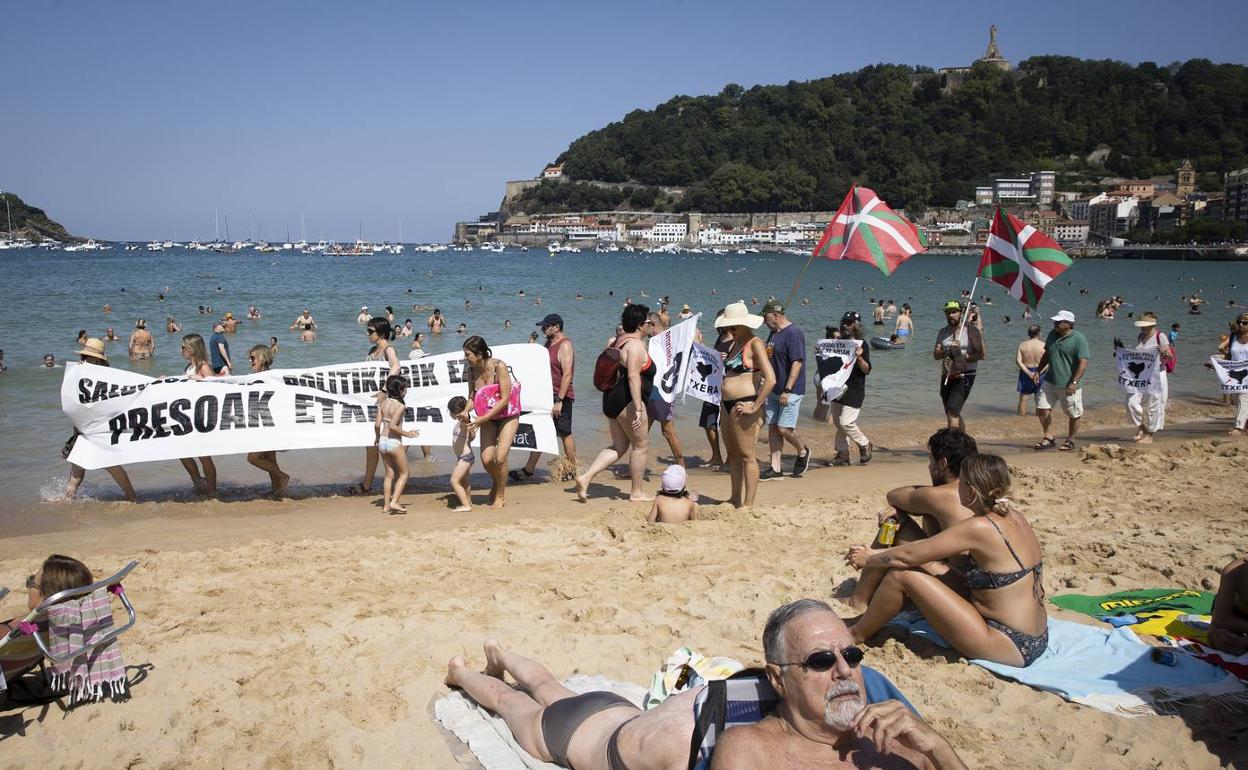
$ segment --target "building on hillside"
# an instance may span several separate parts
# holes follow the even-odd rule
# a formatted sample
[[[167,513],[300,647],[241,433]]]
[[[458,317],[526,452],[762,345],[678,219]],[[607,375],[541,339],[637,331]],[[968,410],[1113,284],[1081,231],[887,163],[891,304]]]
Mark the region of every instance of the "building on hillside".
[[[1145,198],[1152,197],[1157,194],[1157,186],[1155,180],[1123,179],[1119,183],[1116,189],[1111,192],[1110,195],[1121,197],[1130,197]]]
[[[1056,211],[1048,210],[1036,210],[1032,209],[1016,213],[1022,221],[1034,227],[1041,232],[1052,237],[1054,234],[1054,229],[1059,219],[1059,215]]]
[[[1089,233],[1089,224],[1087,220],[1059,219],[1053,227],[1053,236],[1059,243],[1068,244],[1083,244],[1087,242]]]
[[[1184,159],[1176,171],[1175,179],[1176,181],[1175,194],[1181,198],[1185,198],[1195,192],[1196,173],[1192,164],[1189,159]]]
[[[1142,199],[1139,204],[1138,227],[1152,231],[1167,231],[1174,230],[1181,226],[1186,220],[1186,208],[1182,199],[1168,192],[1164,192],[1147,199]]]
[[[1089,205],[1089,237],[1109,238],[1116,237],[1135,227],[1138,221],[1139,199],[1132,197],[1105,196],[1104,200]]]
[[[688,224],[683,222],[678,223],[666,222],[654,223],[647,238],[650,242],[659,243],[677,243],[684,240],[688,232]]]
[[[990,38],[985,53],[970,66],[946,67],[937,70],[937,74],[940,78],[940,85],[943,92],[951,93],[959,87],[973,71],[974,64],[985,63],[1010,73],[1013,69],[1011,62],[1004,57],[997,43],[997,25],[991,25],[989,30]],[[931,77],[929,75],[912,77],[912,83],[918,77]]]
[[[1224,182],[1224,196],[1221,209],[1223,218],[1248,223],[1248,168],[1243,168],[1226,174]],[[1213,204],[1212,199],[1208,203]]]
[[[977,186],[975,190],[974,205],[991,205],[994,199],[993,186]]]
[[[541,176],[545,179],[555,179],[563,177],[563,164],[550,164],[545,167]]]
[[[1056,173],[1052,171],[1037,171],[1013,177],[994,177],[989,187],[976,187],[976,202],[981,205],[992,204],[1005,206],[1014,205],[1028,205],[1049,206],[1054,202]]]

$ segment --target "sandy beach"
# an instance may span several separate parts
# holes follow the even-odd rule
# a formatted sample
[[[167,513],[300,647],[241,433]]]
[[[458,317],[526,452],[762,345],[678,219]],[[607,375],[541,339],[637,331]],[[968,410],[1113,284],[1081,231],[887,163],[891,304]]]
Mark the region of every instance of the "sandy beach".
[[[142,563],[126,584],[141,620],[122,645],[133,685],[130,701],[75,708],[7,708],[0,716],[4,766],[125,767],[459,767],[428,712],[431,700],[442,694],[446,660],[458,653],[479,664],[481,642],[488,634],[553,666],[556,674],[593,673],[642,684],[674,649],[683,645],[749,662],[761,658],[761,628],[770,609],[803,595],[830,598],[853,572],[841,562],[848,545],[870,540],[885,489],[928,480],[921,441],[944,422],[926,419],[867,430],[887,448],[868,468],[813,468],[804,479],[763,483],[753,512],[738,512],[723,504],[704,506],[706,519],[676,528],[644,524],[645,507],[624,501],[625,482],[600,476],[588,505],[577,504],[561,483],[515,485],[502,512],[449,513],[443,496],[409,491],[407,517],[383,516],[372,498],[309,498],[283,502],[79,503],[69,527],[0,540],[0,584],[19,589],[0,605],[6,616],[22,611],[21,581],[49,551],[74,554],[103,576],[134,558]],[[1223,438],[1228,410],[1210,402],[1172,402],[1172,424],[1151,447],[1130,445],[1120,406],[1092,411],[1079,451],[1037,453],[1019,448],[1036,437],[1035,418],[998,417],[971,426],[984,451],[1005,453],[1014,471],[1015,498],[1044,542],[1046,591],[1093,593],[1132,587],[1212,587],[1217,569],[1248,548],[1242,525],[1248,507],[1240,489],[1248,442]],[[889,676],[974,767],[1218,768],[1248,762],[1247,720],[1193,709],[1178,716],[1132,719],[1111,716],[996,677],[922,641],[895,638],[886,629],[868,651],[868,662]],[[703,471],[692,472],[690,485],[717,501],[727,496],[728,478]],[[705,442],[692,432],[684,437],[691,455],[705,455]]]

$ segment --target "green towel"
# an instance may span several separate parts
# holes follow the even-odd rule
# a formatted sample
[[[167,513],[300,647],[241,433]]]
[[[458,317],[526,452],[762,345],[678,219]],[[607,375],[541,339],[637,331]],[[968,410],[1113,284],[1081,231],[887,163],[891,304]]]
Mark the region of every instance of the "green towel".
[[[1181,589],[1141,589],[1097,596],[1066,594],[1051,597],[1050,601],[1058,607],[1096,617],[1111,615],[1123,615],[1162,609],[1180,610],[1189,613],[1206,615],[1211,614],[1214,596],[1212,592]]]

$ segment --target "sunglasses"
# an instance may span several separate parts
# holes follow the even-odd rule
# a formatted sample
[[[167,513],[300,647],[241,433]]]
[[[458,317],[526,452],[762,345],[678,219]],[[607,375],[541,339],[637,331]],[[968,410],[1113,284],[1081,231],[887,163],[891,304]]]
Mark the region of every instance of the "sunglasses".
[[[254,363],[258,360],[256,356],[248,356],[250,363]]]
[[[802,667],[804,671],[826,672],[836,665],[838,658],[837,650],[818,650],[810,654],[805,660],[800,662],[781,663],[773,664],[782,667],[798,665]],[[838,655],[851,668],[856,668],[864,658],[863,650],[855,646],[844,647]]]

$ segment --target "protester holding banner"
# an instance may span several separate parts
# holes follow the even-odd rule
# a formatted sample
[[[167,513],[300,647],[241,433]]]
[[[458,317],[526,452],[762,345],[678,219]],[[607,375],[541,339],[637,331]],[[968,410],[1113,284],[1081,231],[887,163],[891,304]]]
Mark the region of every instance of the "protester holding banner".
[[[849,442],[850,438],[857,445],[859,452],[859,465],[870,463],[873,448],[870,441],[856,424],[865,399],[865,379],[871,370],[868,346],[863,343],[860,314],[852,310],[844,313],[840,323],[841,341],[857,342],[855,356],[849,366],[851,370],[845,383],[845,392],[832,400],[830,418],[836,427],[834,466],[846,466],[850,465]]]
[[[660,369],[656,372],[656,380],[660,380],[661,386],[653,389],[650,398],[646,400],[647,424],[647,431],[651,430],[656,421],[660,423],[661,433],[667,442],[675,464],[684,466],[683,448],[675,428],[674,421],[675,416],[673,397],[676,390],[676,384],[683,372],[685,358],[681,356],[671,362],[673,366],[664,366],[665,361],[651,350],[650,355]],[[671,336],[670,331],[660,314],[651,312],[643,329],[650,336],[647,345],[649,350],[651,340],[655,340],[665,335]],[[660,343],[660,350],[670,349],[670,341],[663,339]],[[663,384],[668,386],[666,393]]]
[[[1168,338],[1158,331],[1156,313],[1145,311],[1138,316],[1133,325],[1139,328],[1137,343],[1132,349],[1136,353],[1145,354],[1158,360],[1153,362],[1153,371],[1149,387],[1126,393],[1126,407],[1129,419],[1138,428],[1134,439],[1138,443],[1152,443],[1154,434],[1164,427],[1165,413],[1168,400],[1168,383],[1167,372],[1173,369],[1175,357]]]
[[[384,362],[388,364],[390,376],[399,374],[401,368],[398,354],[391,343],[392,329],[390,322],[384,317],[379,316],[368,320],[366,328],[366,334],[371,346],[364,361],[373,362]],[[379,459],[378,447],[369,444],[365,449],[366,454],[363,480],[351,491],[366,495],[371,493]],[[424,448],[427,457],[428,449]]]
[[[1237,405],[1234,423],[1228,434],[1239,436],[1248,434],[1248,381],[1243,373],[1248,370],[1248,353],[1248,313],[1241,313],[1231,324],[1233,328],[1231,332],[1218,348],[1218,354],[1224,362],[1230,362],[1240,364],[1236,366],[1221,365],[1215,358],[1205,365],[1217,371],[1224,393],[1231,395]]]
[[[648,319],[649,309],[646,305],[627,304],[622,313],[618,332],[607,349],[601,353],[595,367],[594,383],[603,393],[603,412],[607,419],[612,444],[601,451],[576,481],[576,494],[579,500],[586,503],[589,484],[595,476],[629,452],[630,500],[635,502],[652,501],[653,497],[646,494],[643,485],[648,458],[648,430],[645,404],[652,392],[657,368],[641,338],[643,326]]]
[[[283,496],[290,477],[280,469],[277,463],[276,451],[248,452],[247,462],[269,474],[273,497],[279,500]],[[252,372],[257,373],[268,371],[272,364],[272,352],[267,345],[259,344],[252,347],[248,352],[248,357]]]
[[[536,323],[546,337],[545,345],[550,362],[550,369],[553,391],[552,417],[556,434],[560,438],[564,456],[572,469],[576,466],[575,440],[572,434],[572,419],[575,394],[573,384],[575,365],[575,352],[573,343],[564,331],[564,320],[560,314],[550,313]],[[514,482],[525,481],[534,477],[541,452],[531,452],[525,465],[521,470],[509,472],[509,479]]]
[[[182,357],[187,361],[185,376],[193,380],[200,380],[215,376],[214,369],[210,361],[207,348],[201,335],[192,333],[183,337],[181,348]],[[203,456],[197,458],[202,467],[202,471],[196,463],[196,458],[181,458],[180,462],[188,473],[197,492],[209,496],[215,496],[217,489],[216,467],[211,457]]]
[[[699,418],[699,427],[704,429],[712,454],[709,464],[713,471],[717,471],[725,464],[720,448],[720,411],[719,394],[717,392],[713,401],[709,400],[704,401]],[[732,335],[725,329],[717,329],[717,339],[712,349],[720,360],[720,387],[722,387],[722,362],[732,342]],[[713,362],[708,359],[704,364],[708,367],[713,367]],[[697,367],[698,360],[691,360],[691,366]],[[719,314],[723,313],[722,307]],[[702,376],[703,381],[707,378]]]
[[[725,357],[720,420],[731,477],[731,503],[738,508],[749,508],[753,505],[758,484],[759,470],[755,447],[763,420],[762,408],[777,380],[762,340],[752,334],[763,322],[763,317],[749,313],[744,302],[739,301],[728,305],[715,322],[715,327],[731,332],[732,340]]]
[[[104,342],[96,338],[87,338],[78,352],[80,362],[93,364],[106,367],[110,365],[106,356]],[[129,502],[136,502],[137,498],[133,486],[125,469],[118,464],[105,469],[118,485]],[[85,477],[85,468],[70,462],[71,469],[65,492],[65,499],[75,499],[81,484]],[[62,450],[62,456],[67,460],[80,434],[76,427]],[[2,355],[0,355],[0,364],[2,364]]]
[[[508,478],[508,458],[513,440],[519,428],[520,402],[520,383],[512,380],[509,368],[505,362],[496,358],[483,338],[474,334],[463,343],[463,350],[469,369],[470,386],[469,399],[473,404],[477,417],[470,422],[470,426],[479,430],[482,465],[493,480],[489,498],[491,508],[504,508],[506,486]]]

